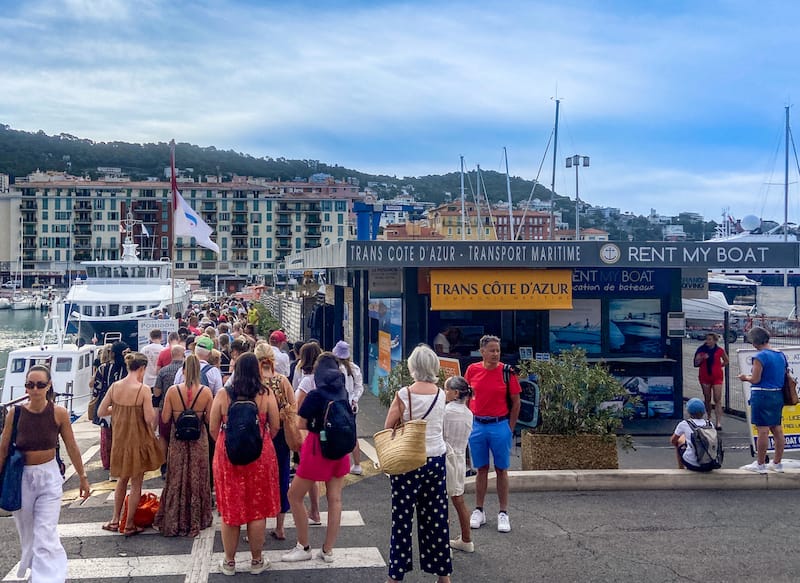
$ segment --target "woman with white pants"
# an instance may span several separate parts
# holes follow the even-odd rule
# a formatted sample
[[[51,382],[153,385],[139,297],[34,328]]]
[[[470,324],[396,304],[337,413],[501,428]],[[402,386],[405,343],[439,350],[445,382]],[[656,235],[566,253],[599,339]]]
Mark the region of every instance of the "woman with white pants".
[[[41,365],[35,365],[28,371],[25,386],[30,402],[10,409],[0,441],[0,468],[5,464],[16,416],[17,430],[16,445],[25,456],[22,484],[21,508],[13,513],[20,540],[22,554],[17,575],[24,578],[29,568],[31,583],[54,583],[67,581],[67,556],[58,536],[57,530],[63,490],[63,480],[55,454],[59,436],[63,439],[67,452],[80,479],[80,496],[85,499],[89,496],[90,488],[83,466],[79,449],[75,440],[67,410],[53,403],[50,369]],[[19,411],[15,416],[16,407]]]

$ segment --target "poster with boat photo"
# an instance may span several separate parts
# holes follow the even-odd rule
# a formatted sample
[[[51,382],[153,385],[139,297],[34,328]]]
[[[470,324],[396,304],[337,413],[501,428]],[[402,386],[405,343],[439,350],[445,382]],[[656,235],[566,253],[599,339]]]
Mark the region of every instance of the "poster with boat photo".
[[[616,299],[609,302],[610,347],[612,352],[657,354],[661,352],[662,337],[661,314],[661,301],[657,298],[651,299]]]
[[[675,412],[674,401],[674,379],[670,376],[644,376],[635,375],[631,376],[616,376],[630,395],[639,397],[635,412],[637,418],[672,418]]]
[[[589,354],[601,354],[601,299],[574,299],[572,310],[550,310],[550,351],[555,353],[573,348],[581,348]]]

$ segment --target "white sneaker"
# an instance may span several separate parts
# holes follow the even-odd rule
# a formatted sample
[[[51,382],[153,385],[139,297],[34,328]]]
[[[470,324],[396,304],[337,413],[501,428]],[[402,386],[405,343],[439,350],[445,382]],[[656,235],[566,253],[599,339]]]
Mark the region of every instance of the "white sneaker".
[[[228,562],[224,558],[220,561],[219,566],[221,573],[227,576],[234,576],[236,572],[235,565],[235,561]]]
[[[451,549],[459,550],[465,552],[470,553],[474,553],[474,542],[464,542],[460,536],[456,539],[449,540]]]
[[[777,473],[784,473],[783,463],[771,463],[773,462],[769,463],[767,467],[768,469]]]
[[[482,510],[476,509],[471,513],[470,524],[471,529],[479,529],[482,525],[486,523],[486,518],[485,514]]]
[[[312,553],[310,549],[306,550],[303,546],[298,543],[291,551],[281,556],[281,561],[286,562],[299,562],[309,560],[312,558]]]
[[[251,561],[250,570],[250,574],[255,575],[261,574],[265,571],[270,568],[270,561],[262,556],[262,559],[258,561]]]
[[[349,472],[350,474],[360,476],[363,472],[362,468],[360,464],[353,464],[351,467]]]
[[[333,563],[334,559],[333,550],[326,552],[321,548],[313,553],[315,559],[321,560],[327,563]]]
[[[743,467],[744,470],[756,473],[763,474],[767,473],[766,464],[759,464],[755,461]]]
[[[511,531],[511,526],[509,517],[506,512],[500,512],[498,515],[497,531],[502,533],[506,533]]]

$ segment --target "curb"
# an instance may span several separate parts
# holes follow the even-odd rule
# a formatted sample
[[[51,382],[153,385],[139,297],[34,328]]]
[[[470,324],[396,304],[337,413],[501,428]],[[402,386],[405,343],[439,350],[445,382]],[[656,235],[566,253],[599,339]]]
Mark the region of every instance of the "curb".
[[[669,470],[632,469],[628,470],[570,470],[508,471],[509,492],[581,491],[648,490],[777,490],[800,489],[800,470],[788,470],[781,474],[772,472],[760,474],[738,469],[723,469],[705,473],[700,473],[677,469]],[[465,492],[475,493],[475,477],[471,476],[465,480]],[[496,491],[496,474],[490,471],[488,489],[491,493]]]

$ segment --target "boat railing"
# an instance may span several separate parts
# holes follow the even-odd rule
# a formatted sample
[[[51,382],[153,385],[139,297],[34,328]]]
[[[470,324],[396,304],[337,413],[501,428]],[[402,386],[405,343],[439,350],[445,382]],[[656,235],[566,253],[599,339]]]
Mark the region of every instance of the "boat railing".
[[[74,397],[73,390],[73,381],[69,381],[66,386],[66,392],[55,392],[55,402],[60,405],[65,407],[72,417],[72,405]],[[0,433],[3,430],[7,415],[10,407],[25,403],[30,397],[26,394],[4,403],[0,403]]]
[[[109,285],[132,284],[140,285],[149,284],[149,285],[158,284],[163,285],[171,283],[171,278],[155,277],[119,277],[117,278],[90,278],[87,280],[82,280],[82,284],[103,285]]]

